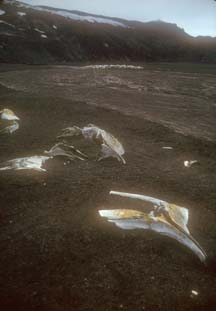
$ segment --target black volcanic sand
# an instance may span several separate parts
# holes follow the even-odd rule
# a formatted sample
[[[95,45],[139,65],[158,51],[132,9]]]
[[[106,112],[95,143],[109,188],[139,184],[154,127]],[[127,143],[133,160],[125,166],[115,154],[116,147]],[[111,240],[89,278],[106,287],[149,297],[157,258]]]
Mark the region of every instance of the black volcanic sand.
[[[0,161],[26,156],[40,155],[55,143],[55,137],[63,127],[75,124],[82,126],[88,123],[93,123],[113,133],[125,145],[127,165],[120,165],[115,159],[109,159],[102,162],[90,161],[65,163],[65,159],[55,159],[46,163],[47,172],[43,173],[34,171],[5,171],[0,174],[0,208],[1,224],[0,238],[1,254],[0,259],[1,271],[0,275],[1,285],[0,305],[2,310],[107,310],[214,310],[216,299],[216,209],[216,196],[215,192],[216,176],[214,130],[211,126],[215,120],[215,97],[207,98],[200,88],[192,94],[186,94],[193,101],[203,94],[203,102],[212,103],[211,109],[197,102],[196,117],[208,130],[209,136],[191,135],[190,125],[196,135],[195,115],[179,105],[179,117],[187,121],[185,125],[186,131],[176,131],[173,124],[169,127],[153,119],[154,115],[151,111],[151,118],[144,119],[145,105],[140,106],[140,117],[138,113],[139,91],[133,88],[133,98],[137,113],[123,113],[121,107],[130,94],[116,93],[116,102],[120,108],[114,110],[101,104],[107,101],[105,85],[99,86],[101,106],[87,103],[91,88],[82,90],[83,99],[63,94],[53,87],[51,93],[49,88],[39,91],[25,85],[25,91],[16,87],[17,78],[11,67],[8,73],[5,67],[0,76],[0,82],[4,81],[4,74],[10,74],[15,79],[3,84],[11,87],[0,86],[1,108],[6,107],[13,109],[20,118],[20,129],[12,135],[1,137]],[[189,226],[191,232],[207,252],[209,259],[205,267],[192,252],[171,239],[149,232],[140,230],[124,231],[109,223],[98,215],[98,210],[104,207],[113,208],[108,194],[111,189],[122,191],[147,194],[189,208],[190,213]],[[32,85],[37,85],[37,75],[41,75],[42,80],[45,69],[28,67],[32,72]],[[183,162],[191,159],[199,160],[199,164],[188,169],[184,167]],[[165,108],[160,111],[161,120],[168,118],[171,110]],[[177,101],[170,96],[168,104],[177,106]],[[172,146],[174,150],[163,150],[162,146]],[[136,75],[135,71],[126,70],[128,75]],[[198,291],[198,296],[192,295],[191,290]],[[14,66],[14,70],[25,73],[23,70]],[[74,86],[65,84],[65,89],[70,89]],[[205,80],[205,74],[201,73],[199,78]],[[123,200],[122,207],[128,206]],[[151,92],[145,89],[140,92]],[[154,104],[154,93],[151,102]],[[52,68],[51,84],[54,68]],[[56,68],[56,76],[60,69]],[[104,90],[104,98],[102,102],[102,94]],[[114,69],[111,76],[115,76]]]

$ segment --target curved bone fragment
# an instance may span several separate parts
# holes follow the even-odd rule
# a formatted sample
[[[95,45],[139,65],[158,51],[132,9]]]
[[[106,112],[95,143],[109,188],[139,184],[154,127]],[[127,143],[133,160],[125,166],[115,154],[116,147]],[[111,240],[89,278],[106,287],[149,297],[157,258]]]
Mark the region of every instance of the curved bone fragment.
[[[100,217],[106,217],[109,222],[113,222],[117,226],[123,229],[129,230],[136,229],[144,229],[154,231],[166,236],[167,236],[176,240],[188,248],[197,255],[201,262],[205,262],[207,256],[197,241],[188,234],[182,231],[175,227],[167,221],[163,215],[155,217],[152,213],[145,213],[138,211],[134,210],[122,209],[118,209],[114,210],[99,210]]]
[[[113,135],[102,129],[92,124],[87,125],[89,126],[83,128],[82,131],[82,133],[85,138],[93,140],[94,139],[98,140],[98,142],[105,144],[115,151],[117,153],[120,155],[122,155],[126,152],[125,151],[122,145]]]
[[[5,108],[1,111],[0,112],[2,121],[3,120],[19,120],[19,119],[12,110]]]
[[[124,163],[122,164],[126,164],[126,162],[124,158],[108,146],[104,144],[102,144],[101,147],[101,157],[97,160],[99,161],[106,158],[112,157],[117,159],[118,161]]]
[[[53,157],[58,156],[63,156],[68,158],[71,160],[79,159],[80,160],[86,160],[84,159],[88,157],[87,156],[78,150],[73,146],[67,145],[69,144],[61,143],[57,143],[48,151],[44,151],[44,153],[48,155]]]
[[[0,134],[11,134],[17,130],[19,129],[19,123],[15,121],[10,121],[2,122],[1,120],[0,125]]]
[[[16,121],[20,119],[16,116],[12,110],[8,109],[4,108],[6,109],[1,110],[0,113],[0,134],[11,134],[16,131],[19,127],[18,121],[17,123]]]
[[[82,128],[76,127],[78,126],[69,127],[63,130],[61,134],[57,137],[60,138],[64,138],[76,136],[83,136],[83,138],[90,141],[95,142],[100,145],[101,145],[101,157],[98,159],[101,160],[105,158],[112,157],[116,158],[121,162],[124,164],[126,163],[123,157],[125,151],[121,143],[113,135],[102,129],[92,124],[90,124]]]
[[[189,168],[193,165],[198,163],[198,161],[196,160],[190,160],[188,161],[184,161],[184,166],[188,168]]]
[[[46,171],[46,169],[42,168],[42,165],[51,157],[43,156],[33,156],[31,157],[17,158],[6,162],[1,164],[0,167],[0,171],[9,170],[17,170],[32,169],[38,171]]]
[[[72,126],[74,127],[68,127],[64,129],[63,129],[61,134],[56,137],[58,138],[63,138],[67,137],[76,136],[82,135],[82,129],[76,126]]]
[[[153,209],[155,212],[163,214],[166,218],[168,217],[170,222],[172,222],[179,227],[185,232],[189,235],[189,230],[187,226],[189,217],[189,212],[187,208],[183,207],[173,204],[171,204],[165,201],[152,197],[138,194],[126,193],[124,192],[110,191],[110,194],[128,198],[135,199],[147,202],[152,204],[153,205]]]

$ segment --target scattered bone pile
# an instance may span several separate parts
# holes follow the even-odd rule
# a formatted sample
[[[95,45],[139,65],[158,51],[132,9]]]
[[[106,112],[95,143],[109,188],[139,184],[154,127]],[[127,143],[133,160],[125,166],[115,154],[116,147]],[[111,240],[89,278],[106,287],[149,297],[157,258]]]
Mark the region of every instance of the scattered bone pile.
[[[139,202],[145,202],[151,205],[151,210],[140,211],[133,209],[105,209],[99,210],[100,216],[107,218],[109,222],[115,223],[116,226],[126,230],[137,229],[151,230],[163,235],[167,236],[177,241],[188,248],[204,263],[207,257],[205,252],[199,244],[190,233],[188,227],[189,212],[187,208],[172,204],[165,201],[144,195],[121,192],[111,191],[110,194],[115,197],[125,198],[135,200]],[[24,170],[29,169],[43,172],[47,171],[43,166],[47,160],[53,159],[55,157],[61,157],[66,158],[71,161],[79,160],[80,161],[95,160],[100,161],[107,158],[114,158],[123,164],[127,164],[123,156],[125,151],[118,139],[108,132],[92,124],[90,124],[82,128],[74,126],[63,129],[57,137],[58,141],[50,150],[43,152],[47,155],[32,156],[13,159],[0,164],[0,171],[13,170]],[[0,134],[11,134],[19,128],[18,118],[11,109],[3,109],[0,113],[1,118],[0,123]],[[184,162],[185,167],[190,167],[199,161],[193,160]],[[163,149],[172,149],[172,147],[163,147]]]
[[[82,128],[75,126],[63,129],[61,133],[57,138],[62,141],[57,143],[47,151],[44,151],[46,156],[37,155],[28,157],[13,159],[0,164],[0,171],[7,170],[15,170],[32,169],[38,171],[46,171],[46,169],[42,167],[46,160],[56,157],[64,157],[71,161],[78,160],[84,161],[87,160],[91,160],[91,157],[69,143],[68,139],[76,140],[86,141],[97,150],[99,147],[99,154],[95,153],[93,159],[100,161],[110,157],[115,158],[124,165],[126,162],[123,156],[125,152],[121,143],[112,134],[94,125],[90,124]],[[17,121],[19,119],[12,110],[4,109],[1,112],[0,134],[11,134],[20,127]]]

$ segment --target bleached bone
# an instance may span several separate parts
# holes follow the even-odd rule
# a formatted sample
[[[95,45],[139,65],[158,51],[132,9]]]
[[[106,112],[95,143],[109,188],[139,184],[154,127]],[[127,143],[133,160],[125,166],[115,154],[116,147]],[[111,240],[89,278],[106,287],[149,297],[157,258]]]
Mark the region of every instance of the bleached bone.
[[[156,206],[158,208],[154,208],[155,210],[160,213],[164,213],[164,215],[169,217],[172,222],[173,222],[188,234],[189,234],[189,230],[187,226],[188,223],[189,213],[188,209],[174,204],[171,204],[165,201],[152,197],[138,194],[126,193],[124,192],[110,191],[110,194],[128,198],[135,199],[147,202],[153,204],[154,207]]]
[[[19,125],[18,122],[14,121],[11,122],[12,121],[7,122],[7,124],[3,125],[1,121],[0,127],[1,125],[0,134],[11,134],[17,130],[19,129]]]
[[[201,262],[205,262],[207,257],[205,251],[201,247],[197,241],[190,235],[180,230],[168,222],[163,215],[155,217],[150,213],[145,213],[138,211],[134,210],[120,209],[114,210],[99,210],[100,217],[106,217],[109,222],[113,222],[117,226],[123,229],[129,230],[136,229],[144,229],[154,231],[174,239],[188,248],[197,255]]]
[[[172,150],[174,148],[170,146],[163,146],[162,149],[167,150]]]
[[[72,126],[74,127],[68,127],[64,129],[63,129],[61,134],[56,137],[59,138],[69,137],[82,135],[82,129],[76,126]]]
[[[80,160],[86,160],[84,159],[88,157],[87,156],[78,150],[73,146],[67,145],[69,144],[61,143],[57,143],[48,151],[44,151],[44,153],[48,155],[53,157],[58,156],[63,156],[68,158],[71,160],[79,159]],[[65,150],[63,149],[67,149],[67,151]]]
[[[124,158],[120,155],[118,154],[112,149],[108,146],[104,144],[102,144],[101,147],[101,157],[97,160],[100,161],[103,159],[111,157],[116,158],[116,159],[124,164],[126,164],[126,162]]]
[[[99,161],[105,158],[112,157],[116,158],[120,161],[125,164],[126,163],[122,155],[126,152],[125,151],[122,145],[113,135],[98,127],[92,124],[90,124],[82,128],[76,127],[78,126],[69,127],[63,130],[61,134],[56,137],[60,138],[64,138],[83,135],[84,139],[89,140],[96,143],[101,145],[101,156],[99,159]]]
[[[113,135],[106,131],[98,127],[93,124],[89,124],[89,125],[83,128],[82,131],[83,136],[88,139],[95,139],[102,144],[103,143],[110,147],[112,149],[117,153],[120,155],[122,155],[126,152],[125,151],[122,145]]]
[[[43,156],[33,156],[31,157],[17,158],[6,162],[1,164],[0,167],[0,171],[9,170],[18,170],[31,169],[39,171],[46,171],[46,169],[42,168],[42,165],[51,157]]]
[[[16,131],[19,127],[19,124],[15,121],[20,119],[14,114],[15,113],[11,110],[6,108],[0,111],[0,134],[11,134]]]
[[[198,161],[196,160],[191,160],[187,161],[184,161],[184,166],[189,168],[194,164],[198,163]]]
[[[2,121],[3,120],[11,120],[9,121],[14,120],[19,120],[19,119],[14,113],[12,110],[5,108],[1,111],[0,112]]]

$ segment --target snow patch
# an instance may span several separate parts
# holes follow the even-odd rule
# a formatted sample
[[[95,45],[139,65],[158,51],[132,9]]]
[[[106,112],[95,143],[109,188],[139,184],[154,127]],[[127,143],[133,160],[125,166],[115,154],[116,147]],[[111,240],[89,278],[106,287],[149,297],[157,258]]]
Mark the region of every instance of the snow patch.
[[[5,11],[0,9],[0,15],[4,15],[5,13]]]
[[[47,38],[47,35],[43,34],[41,34],[42,39],[43,38]]]
[[[21,17],[26,15],[26,13],[24,12],[17,12],[18,15],[21,16]]]
[[[55,25],[51,26],[53,27],[53,29],[57,30],[59,28]]]
[[[44,11],[49,12],[52,14],[56,14],[73,20],[80,21],[85,21],[91,23],[96,23],[109,24],[113,26],[124,27],[128,27],[122,23],[119,22],[111,19],[99,17],[97,17],[89,15],[80,15],[65,11],[58,10],[56,11],[54,10],[44,9],[37,7],[36,8],[36,9]]]
[[[20,4],[20,7],[24,7],[40,11],[47,12],[51,13],[52,14],[63,16],[63,17],[78,21],[85,21],[91,23],[97,23],[108,24],[114,26],[127,28],[130,27],[120,22],[114,20],[110,18],[100,17],[93,16],[89,15],[81,15],[73,13],[68,11],[60,10],[56,10],[48,9],[43,7],[37,6],[32,6],[25,4],[21,3],[23,4]]]

